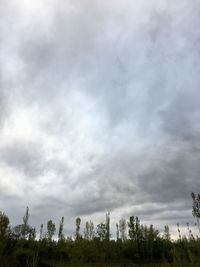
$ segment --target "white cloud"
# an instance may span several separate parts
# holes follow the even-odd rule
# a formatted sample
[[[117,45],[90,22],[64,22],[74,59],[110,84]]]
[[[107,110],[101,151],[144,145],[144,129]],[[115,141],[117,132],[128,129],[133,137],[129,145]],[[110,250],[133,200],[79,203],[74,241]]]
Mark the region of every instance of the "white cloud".
[[[190,191],[199,187],[199,136],[198,118],[199,110],[199,54],[198,43],[200,35],[198,10],[200,2],[178,1],[130,1],[88,1],[53,1],[24,1],[2,1],[0,5],[0,31],[2,38],[0,46],[0,89],[1,125],[0,164],[2,203],[6,195],[15,196],[21,201],[16,210],[21,210],[21,206],[31,204],[35,223],[39,223],[50,215],[56,218],[66,213],[69,218],[81,214],[85,220],[89,215],[99,219],[104,218],[106,210],[111,210],[114,218],[119,219],[123,214],[127,216],[138,212],[145,221],[151,208],[154,218],[161,225],[166,212],[170,222],[176,220],[167,213],[172,208],[176,208],[173,203],[184,203],[185,207],[181,221],[188,220],[188,211],[190,204]],[[3,208],[9,212],[10,206],[5,203]],[[13,221],[19,215],[14,214]],[[159,212],[163,207],[164,213]]]
[[[11,167],[1,163],[0,166],[0,188],[1,196],[14,196],[23,197],[26,184],[26,178],[22,170],[14,168]]]

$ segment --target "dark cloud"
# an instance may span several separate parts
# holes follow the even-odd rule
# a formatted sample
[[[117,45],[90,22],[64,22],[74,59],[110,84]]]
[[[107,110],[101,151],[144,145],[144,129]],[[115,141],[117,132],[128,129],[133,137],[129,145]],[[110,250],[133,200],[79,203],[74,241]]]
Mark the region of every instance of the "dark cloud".
[[[22,169],[25,174],[29,177],[33,178],[33,176],[38,175],[43,172],[43,168],[45,168],[40,165],[44,164],[44,160],[42,156],[42,154],[41,147],[37,147],[37,144],[36,144],[29,142],[27,142],[27,143],[23,140],[19,141],[15,142],[17,143],[12,143],[7,145],[3,148],[1,150],[1,161],[6,162],[7,165],[21,169]]]
[[[37,225],[51,217],[56,220],[65,214],[69,219],[66,232],[74,231],[70,225],[76,216],[82,216],[84,221],[89,216],[95,220],[104,220],[105,212],[109,210],[117,221],[122,216],[126,217],[137,213],[144,221],[175,225],[178,219],[183,223],[190,220],[190,192],[199,188],[200,129],[198,123],[200,113],[199,80],[199,49],[200,31],[198,30],[200,1],[189,2],[189,0],[168,2],[164,1],[141,1],[136,3],[129,0],[107,3],[100,1],[45,1],[31,1],[29,5],[21,0],[14,2],[1,0],[0,7],[0,123],[1,128],[0,163],[0,203],[4,210],[8,212],[14,222],[18,222],[20,215],[28,204],[32,211],[32,222]]]
[[[164,132],[168,134],[170,137],[188,144],[192,150],[199,149],[199,139],[200,129],[197,123],[197,119],[200,114],[199,90],[195,88],[191,85],[190,89],[186,91],[180,92],[176,97],[171,103],[167,110],[161,112],[162,122]]]

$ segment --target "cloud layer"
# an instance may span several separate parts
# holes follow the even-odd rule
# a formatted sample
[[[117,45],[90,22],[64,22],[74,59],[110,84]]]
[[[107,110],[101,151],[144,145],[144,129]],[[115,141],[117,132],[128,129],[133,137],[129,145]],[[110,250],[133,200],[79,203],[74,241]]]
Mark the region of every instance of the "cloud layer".
[[[200,189],[200,128],[199,124],[200,112],[200,92],[198,87],[200,83],[199,17],[200,4],[198,0],[192,2],[188,0],[164,1],[145,0],[141,1],[122,0],[116,1],[85,0],[81,1],[63,0],[9,1],[1,0],[0,5],[0,186],[0,202],[2,209],[8,213],[14,223],[19,222],[27,204],[31,208],[32,223],[38,225],[50,218],[57,220],[64,215],[66,219],[66,233],[72,231],[72,226],[75,216],[81,216],[84,220],[90,217],[95,220],[103,220],[106,211],[110,211],[114,222],[123,216],[138,215],[145,223],[156,222],[158,226],[169,224],[173,227],[178,221],[184,224],[188,221],[192,222],[190,192]]]

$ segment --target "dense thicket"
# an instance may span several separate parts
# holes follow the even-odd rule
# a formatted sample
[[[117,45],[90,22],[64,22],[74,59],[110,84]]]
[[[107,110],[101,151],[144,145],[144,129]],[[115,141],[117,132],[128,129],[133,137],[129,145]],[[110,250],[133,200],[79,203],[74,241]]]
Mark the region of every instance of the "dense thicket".
[[[158,230],[152,225],[148,226],[141,224],[138,217],[131,216],[128,221],[121,219],[116,225],[116,239],[112,238],[110,232],[110,213],[106,214],[105,222],[102,222],[95,226],[93,222],[89,221],[85,224],[83,231],[81,233],[81,219],[77,218],[75,222],[75,233],[73,237],[66,237],[63,232],[64,226],[64,217],[62,217],[58,226],[57,236],[55,235],[56,231],[56,226],[51,219],[47,223],[46,232],[43,231],[43,224],[41,225],[40,230],[37,235],[35,228],[29,225],[29,209],[27,208],[21,224],[11,228],[9,219],[4,213],[0,212],[0,267],[14,267],[61,266],[56,264],[62,263],[66,266],[71,263],[75,264],[82,263],[99,263],[103,264],[116,263],[120,263],[124,266],[134,262],[138,263],[145,262],[162,262],[169,263],[169,266],[182,266],[181,262],[193,263],[195,266],[200,258],[200,238],[197,236],[194,237],[190,228],[189,224],[187,225],[188,231],[188,236],[182,236],[178,224],[177,228],[180,237],[175,241],[171,240],[168,226],[164,226],[164,233],[160,234]],[[193,199],[193,215],[199,220],[197,200],[198,196],[192,195]]]

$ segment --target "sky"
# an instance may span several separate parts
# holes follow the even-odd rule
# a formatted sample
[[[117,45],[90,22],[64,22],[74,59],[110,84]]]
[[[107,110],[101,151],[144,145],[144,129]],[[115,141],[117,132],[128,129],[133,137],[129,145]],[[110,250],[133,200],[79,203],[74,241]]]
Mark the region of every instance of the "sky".
[[[110,212],[113,237],[116,223],[122,218],[128,219],[132,215],[138,216],[143,224],[154,223],[161,231],[167,223],[175,234],[177,221],[184,227],[188,221],[193,226],[195,221],[191,212],[192,201],[190,195],[192,191],[199,193],[200,187],[200,88],[200,27],[200,0],[194,0],[108,0],[0,0],[0,199],[0,209],[9,215],[12,225],[20,224],[27,205],[30,210],[30,223],[36,227],[52,218],[57,225],[63,215],[65,219],[65,234],[71,235],[75,228],[75,218],[80,216],[82,220],[82,228],[85,221],[90,219],[97,223],[104,221],[106,212]]]

